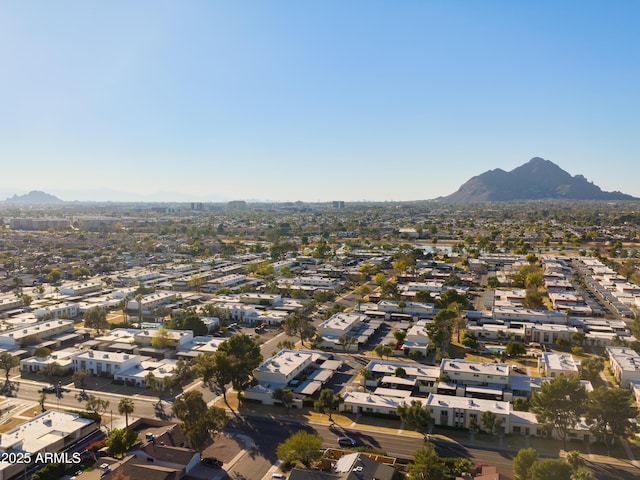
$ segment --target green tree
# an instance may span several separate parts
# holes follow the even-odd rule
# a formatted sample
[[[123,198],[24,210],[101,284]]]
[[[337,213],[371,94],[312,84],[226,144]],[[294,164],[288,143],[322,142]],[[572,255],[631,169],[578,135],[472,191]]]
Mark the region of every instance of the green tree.
[[[433,299],[430,292],[426,290],[417,291],[414,297],[414,301],[420,303],[433,303]]]
[[[191,330],[195,336],[200,336],[209,334],[208,329],[194,308],[188,308],[186,309],[172,312],[170,321],[165,322],[165,326],[170,329],[179,330]],[[225,318],[222,316],[214,314],[210,316],[221,318]]]
[[[12,368],[17,367],[20,363],[20,358],[16,357],[10,353],[5,351],[0,353],[0,369],[5,370],[5,389],[10,383],[10,372]]]
[[[179,358],[176,363],[175,368],[175,377],[180,380],[178,382],[183,382],[187,380],[192,378],[194,374],[194,366],[192,360],[186,360],[182,358]]]
[[[204,384],[208,386],[211,390],[216,390],[223,395],[224,402],[230,410],[236,414],[228,402],[226,394],[228,386],[231,382],[231,362],[226,354],[217,351],[213,353],[207,353],[199,356],[196,361],[196,370],[202,379]]]
[[[96,307],[96,308],[86,311],[83,316],[84,323],[87,328],[91,328],[96,330],[99,335],[102,330],[108,329],[109,325],[107,318],[107,313],[105,309],[101,307]]]
[[[147,388],[151,389],[154,393],[159,394],[162,388],[162,380],[157,378],[151,370],[144,377],[144,381]],[[158,405],[161,404],[161,396],[159,395],[158,401]]]
[[[221,354],[226,355],[229,362],[231,381],[233,387],[239,394],[254,383],[253,374],[253,370],[259,366],[263,361],[263,357],[260,351],[260,346],[258,342],[247,335],[234,335],[219,345],[218,350]]]
[[[523,308],[541,310],[546,309],[542,295],[538,290],[527,290],[524,298],[522,302]]]
[[[343,399],[340,395],[335,393],[330,389],[323,389],[320,393],[319,397],[314,403],[314,409],[319,413],[324,414],[328,414],[329,421],[332,421],[332,414],[338,407],[343,401]]]
[[[47,275],[47,279],[50,283],[55,284],[59,283],[60,281],[63,277],[63,273],[58,269],[52,269]]]
[[[31,476],[31,480],[57,480],[64,477],[65,472],[68,464],[62,463],[48,463],[44,467],[40,468]]]
[[[277,447],[277,455],[279,459],[288,464],[292,464],[299,463],[308,468],[322,456],[321,448],[323,441],[322,437],[316,434],[312,434],[305,431],[298,431],[292,435]]]
[[[570,465],[561,459],[542,459],[536,461],[529,470],[529,480],[571,480],[572,469]]]
[[[447,480],[449,476],[446,471],[446,466],[444,460],[436,453],[433,443],[427,443],[412,454],[414,461],[408,465],[408,480]]]
[[[533,465],[538,459],[537,449],[532,448],[525,449],[520,449],[514,458],[513,463],[513,469],[516,480],[530,480],[530,470]]]
[[[384,283],[381,287],[381,297],[387,299],[396,299],[400,298],[400,292],[399,287],[396,281],[390,280]]]
[[[295,344],[290,340],[283,340],[279,342],[278,341],[277,348],[279,350],[284,350],[282,349],[292,350],[295,348]],[[274,352],[274,354],[276,353],[278,352]]]
[[[460,277],[456,274],[450,274],[447,278],[444,283],[444,286],[457,286],[461,285],[462,281]]]
[[[495,435],[497,433],[497,429],[503,424],[504,418],[499,416],[490,410],[486,410],[481,414],[480,419],[480,425],[485,432],[491,435]]]
[[[563,449],[566,450],[566,439],[569,430],[575,426],[585,410],[584,406],[587,399],[587,394],[584,387],[577,378],[568,378],[562,375],[549,381],[542,383],[540,391],[532,396],[531,403],[531,410],[536,416],[538,422],[549,425],[555,430],[563,445]]]
[[[135,294],[134,299],[137,305],[138,311],[138,323],[141,324],[143,320],[143,306],[142,301],[144,297],[144,293],[136,291],[138,292]]]
[[[234,335],[219,345],[216,353],[198,356],[196,368],[204,383],[211,388],[216,388],[222,393],[226,405],[236,414],[229,404],[226,395],[227,387],[230,383],[239,394],[254,383],[253,370],[259,366],[263,359],[258,342],[245,335]]]
[[[299,336],[302,344],[304,347],[304,341],[311,338],[315,335],[315,328],[307,315],[299,314],[294,314],[287,317],[283,325],[284,330],[287,335],[294,336]]]
[[[393,330],[393,335],[398,345],[399,344],[403,344],[407,336],[407,332],[403,330],[395,330],[394,332]]]
[[[191,447],[196,450],[201,450],[205,447],[210,436],[211,432],[222,430],[226,424],[227,420],[226,412],[221,408],[213,406],[209,408],[204,400],[201,391],[190,390],[177,397],[174,403],[173,409],[176,416],[183,422],[181,426],[185,434],[186,439]]]
[[[290,408],[293,403],[294,399],[294,392],[287,388],[276,388],[273,393],[272,396],[273,399],[282,403],[285,408],[287,413],[289,413]]]
[[[525,355],[527,351],[525,345],[521,342],[513,341],[509,341],[506,346],[505,350],[505,354],[510,357],[516,357],[520,356]]]
[[[126,429],[113,428],[105,441],[105,445],[108,447],[108,451],[111,456],[119,457],[125,454],[138,440],[138,436],[135,431],[124,428]]]
[[[583,360],[582,361],[580,366],[581,370],[581,377],[592,382],[596,380],[604,369],[605,365],[604,360],[600,357],[590,357]]]
[[[576,450],[571,451],[567,452],[565,459],[571,467],[574,472],[578,470],[585,465],[585,461],[582,457],[580,452]]]
[[[39,369],[38,374],[44,376],[51,378],[56,377],[61,377],[67,375],[69,372],[69,368],[63,367],[57,362],[52,362],[45,365]]]
[[[587,402],[586,415],[591,431],[598,436],[603,439],[609,453],[615,436],[623,435],[632,426],[631,419],[635,419],[638,414],[638,409],[633,405],[634,401],[633,395],[630,390],[601,386],[589,393]]]
[[[135,409],[134,403],[132,399],[127,397],[123,397],[119,402],[118,406],[118,410],[121,415],[125,415],[125,423],[127,429],[128,427],[128,423],[129,415],[133,413]]]
[[[529,411],[530,409],[530,402],[528,399],[522,398],[515,398],[513,402],[514,410],[517,411]]]
[[[92,412],[99,418],[104,414],[109,407],[110,401],[97,397],[93,395],[90,395],[85,408],[88,412]]]
[[[373,280],[376,285],[381,286],[386,282],[386,278],[384,274],[385,273],[380,272],[376,274],[375,275],[373,279]]]
[[[374,348],[374,351],[380,358],[387,357],[387,360],[392,354],[393,356],[393,349],[387,345],[379,344]]]
[[[33,302],[33,298],[29,295],[25,293],[24,292],[21,296],[22,301],[23,305],[28,306]]]
[[[434,317],[434,321],[426,325],[425,329],[431,341],[438,352],[445,352],[447,351],[452,339],[453,333],[454,320],[457,315],[453,310],[444,309],[437,312]]]
[[[402,367],[396,367],[394,371],[394,376],[398,378],[406,378],[407,374],[406,370]]]
[[[543,273],[541,270],[537,270],[526,275],[525,280],[525,288],[530,289],[536,289],[540,288],[544,286],[544,282]]]
[[[573,471],[570,478],[572,480],[594,480],[594,478],[591,473],[588,470],[581,468]]]
[[[42,346],[37,348],[33,351],[33,356],[35,357],[42,358],[46,358],[50,356],[51,354],[51,350],[46,347]]]
[[[352,345],[356,343],[356,338],[351,335],[347,333],[342,335],[338,338],[338,343],[342,346],[345,353],[350,349]]]
[[[451,304],[456,303],[459,307],[459,309],[463,309],[467,308],[468,304],[468,300],[465,293],[461,293],[454,289],[448,289],[440,295],[439,304],[440,308],[447,309]]]
[[[417,431],[424,434],[426,431],[431,420],[431,415],[428,408],[423,403],[418,400],[412,400],[410,405],[399,405],[396,409],[396,413],[405,424]]]
[[[85,369],[75,371],[72,375],[72,380],[75,386],[82,389],[83,394],[86,387],[86,378],[90,375],[90,371]]]
[[[478,347],[478,340],[474,333],[467,331],[466,330],[464,334],[463,334],[461,342],[463,346],[474,349]]]
[[[374,377],[373,373],[369,368],[365,367],[360,370],[361,380],[361,385],[365,387],[365,391],[367,388],[367,381],[373,379]]]
[[[156,333],[151,340],[151,346],[154,348],[163,349],[167,347],[171,344],[171,339],[169,336],[167,328],[163,326],[158,329]]]
[[[85,267],[78,267],[73,269],[72,268],[71,275],[75,278],[82,278],[87,277],[91,275],[91,272]]]

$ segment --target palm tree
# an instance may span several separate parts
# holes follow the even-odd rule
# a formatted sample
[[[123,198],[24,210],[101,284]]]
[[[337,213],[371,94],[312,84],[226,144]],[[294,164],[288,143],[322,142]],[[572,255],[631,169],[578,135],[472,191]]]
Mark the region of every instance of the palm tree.
[[[360,370],[361,378],[361,382],[365,389],[366,390],[368,390],[367,385],[367,380],[369,380],[373,378],[374,377],[373,373],[369,368],[365,367]]]
[[[131,298],[131,296],[128,292],[123,299],[122,304],[123,322],[126,326],[128,323],[128,303]]]
[[[135,296],[135,299],[137,303],[138,307],[138,320],[139,324],[142,324],[142,303],[143,295],[141,294],[139,294]]]
[[[134,413],[135,406],[133,400],[126,397],[121,399],[118,405],[118,410],[121,415],[124,414],[125,416],[126,428],[128,428],[128,415]]]

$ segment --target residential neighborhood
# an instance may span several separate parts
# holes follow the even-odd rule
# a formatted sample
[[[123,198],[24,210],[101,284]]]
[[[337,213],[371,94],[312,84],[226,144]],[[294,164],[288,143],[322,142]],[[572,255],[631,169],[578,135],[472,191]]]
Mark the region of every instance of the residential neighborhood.
[[[56,207],[4,208],[1,227],[0,367],[6,376],[0,400],[0,478],[22,478],[61,463],[60,478],[275,478],[408,478],[423,454],[449,478],[515,478],[519,455],[532,449],[541,457],[563,460],[578,455],[591,478],[633,478],[640,466],[640,430],[637,423],[640,400],[640,253],[638,228],[615,218],[638,216],[637,203],[585,206],[575,202],[549,222],[546,204],[526,206],[526,215],[504,207],[482,212],[439,205],[327,204],[244,205],[240,210],[223,205],[78,205],[60,210]],[[17,462],[44,453],[66,452],[69,462]],[[562,223],[578,213],[601,223]],[[309,458],[298,456],[299,443],[316,452]]]

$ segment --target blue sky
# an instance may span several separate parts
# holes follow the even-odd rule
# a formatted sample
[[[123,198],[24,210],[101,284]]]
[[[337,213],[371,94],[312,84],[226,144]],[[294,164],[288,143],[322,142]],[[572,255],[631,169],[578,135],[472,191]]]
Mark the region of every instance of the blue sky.
[[[640,147],[640,3],[633,1],[357,1],[102,1],[33,1],[23,2],[0,1],[0,192],[6,196],[39,188],[67,200],[210,200],[247,199],[294,201],[418,200],[448,195],[473,176],[495,167],[510,171],[536,155],[552,161],[573,175],[582,174],[605,190],[618,190],[640,197],[638,154]]]

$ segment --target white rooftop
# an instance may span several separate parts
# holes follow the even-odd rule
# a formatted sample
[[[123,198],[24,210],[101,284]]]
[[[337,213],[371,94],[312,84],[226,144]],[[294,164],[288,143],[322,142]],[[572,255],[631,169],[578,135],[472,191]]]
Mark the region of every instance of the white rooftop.
[[[44,449],[51,444],[74,433],[76,431],[91,424],[91,420],[82,418],[77,414],[52,410],[49,410],[21,424],[15,428],[1,435],[0,442],[0,450],[5,451],[10,448],[16,450],[35,453]]]
[[[578,367],[575,360],[571,354],[565,353],[543,352],[541,360],[545,364],[547,369],[558,371],[565,371],[576,372],[578,371]]]
[[[606,349],[611,358],[617,363],[622,370],[627,371],[640,371],[640,355],[631,348],[621,347],[607,347]]]
[[[435,394],[430,394],[427,400],[427,406],[432,406],[442,408],[447,408],[469,410],[482,412],[487,411],[491,411],[496,414],[508,415],[511,410],[511,406],[509,402],[474,398],[470,398],[447,395]]]
[[[444,372],[462,372],[472,374],[479,374],[501,376],[509,376],[509,366],[504,363],[472,362],[459,359],[443,359],[441,365],[441,370]]]
[[[312,355],[308,353],[303,353],[293,350],[281,350],[278,354],[264,361],[255,371],[261,372],[280,373],[286,376],[290,374],[302,365],[312,361]]]

